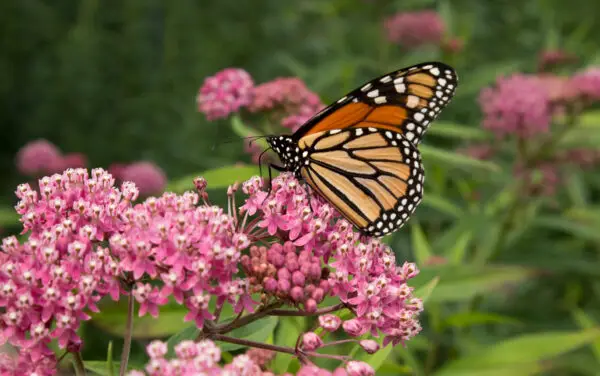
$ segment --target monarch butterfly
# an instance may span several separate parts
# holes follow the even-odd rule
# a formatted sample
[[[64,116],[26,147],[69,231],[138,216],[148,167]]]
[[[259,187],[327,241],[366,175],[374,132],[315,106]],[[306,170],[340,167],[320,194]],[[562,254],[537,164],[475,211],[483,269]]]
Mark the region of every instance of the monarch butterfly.
[[[422,199],[423,192],[424,172],[417,146],[431,123],[449,102],[454,94],[457,84],[457,75],[450,66],[437,62],[428,62],[395,71],[377,78],[354,90],[314,116],[299,128],[294,134],[267,137],[267,143],[277,154],[284,166],[268,165],[276,170],[293,172],[297,178],[305,181],[365,235],[382,236],[399,229],[408,219]]]

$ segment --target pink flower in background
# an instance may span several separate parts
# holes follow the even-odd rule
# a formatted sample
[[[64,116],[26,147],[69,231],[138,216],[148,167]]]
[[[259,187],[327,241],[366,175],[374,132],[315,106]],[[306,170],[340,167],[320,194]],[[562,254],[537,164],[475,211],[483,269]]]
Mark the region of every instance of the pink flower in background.
[[[498,136],[503,136],[512,134],[524,138],[549,131],[551,116],[550,98],[544,85],[538,77],[520,74],[516,74],[509,77],[498,79],[495,87],[482,89],[479,100],[484,115],[483,126]]]
[[[210,77],[206,78],[197,96],[197,100],[198,110],[206,115],[207,119],[210,120],[225,118],[230,114],[237,111],[242,107],[247,106],[251,101],[254,84],[252,78],[246,71],[236,68],[227,68]]]
[[[80,153],[70,153],[63,156],[61,162],[61,167],[59,171],[55,171],[58,172],[63,171],[69,168],[85,168],[87,165],[87,158],[84,154]]]
[[[466,147],[460,148],[456,151],[458,152],[476,159],[485,160],[491,159],[494,156],[495,152],[493,145],[486,143],[476,144],[470,145]]]
[[[87,161],[85,155],[78,153],[71,153],[63,156],[60,150],[53,144],[46,140],[40,139],[28,143],[19,150],[16,157],[16,163],[18,171],[23,175],[35,177],[56,173],[64,170],[68,168],[81,168],[86,166]]]
[[[247,108],[252,112],[279,112],[281,116],[281,124],[285,127],[294,131],[307,120],[321,110],[324,106],[317,94],[309,90],[303,81],[298,78],[292,77],[278,78],[263,84],[257,86],[254,91],[254,98]]]
[[[449,38],[451,39],[444,40],[441,45],[442,50],[447,53],[451,54],[455,54],[461,52],[464,48],[464,42],[462,39],[456,38]]]
[[[550,49],[541,51],[538,60],[538,69],[541,71],[547,70],[556,66],[572,62],[576,60],[575,56],[563,50],[557,49]]]
[[[53,144],[46,140],[41,139],[39,140],[31,141],[21,148],[17,154],[16,159],[17,168],[21,174],[31,176],[37,176],[45,174],[50,174],[56,172],[61,166],[62,159],[60,150]]]
[[[587,69],[574,75],[571,80],[571,84],[574,88],[579,96],[589,101],[600,101],[600,67],[591,67]]]
[[[153,163],[146,161],[139,161],[124,166],[121,170],[117,169],[120,181],[130,181],[136,184],[141,196],[147,196],[160,194],[166,186],[167,181],[166,176],[162,169]]]
[[[384,22],[384,26],[386,31],[387,37],[391,42],[399,44],[408,48],[413,48],[428,44],[440,44],[445,30],[445,25],[437,12],[428,10],[423,11],[407,12],[398,13],[388,18]]]

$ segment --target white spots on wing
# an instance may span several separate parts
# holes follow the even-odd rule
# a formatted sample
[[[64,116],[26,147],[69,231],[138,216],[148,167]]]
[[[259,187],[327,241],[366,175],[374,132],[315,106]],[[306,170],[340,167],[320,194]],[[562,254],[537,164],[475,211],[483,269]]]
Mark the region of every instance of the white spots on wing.
[[[342,103],[348,99],[347,96],[345,96],[341,98],[336,102],[338,103]]]
[[[416,121],[422,121],[424,118],[424,114],[420,113],[415,113],[413,116]]]
[[[363,86],[360,90],[364,92],[366,92],[366,91],[371,89],[373,85],[371,83],[367,83],[367,84]]]
[[[395,79],[394,79],[393,83],[396,85],[400,84],[404,82],[404,77],[400,77]]]
[[[371,132],[375,132],[378,130],[376,128],[370,127],[367,129]]]
[[[406,129],[407,129],[411,131],[415,129],[415,124],[411,122],[409,122],[408,124],[407,122]]]
[[[447,80],[443,78],[439,78],[438,80],[438,84],[443,87],[446,86],[447,82]]]
[[[440,72],[439,68],[435,67],[434,67],[429,70],[431,74],[435,76],[439,76]]]
[[[404,84],[400,83],[402,84],[397,84],[395,85],[395,89],[397,93],[404,93],[406,90],[406,88],[405,84]]]
[[[370,91],[367,93],[367,96],[371,98],[375,98],[375,97],[379,96],[379,90],[377,89]]]
[[[409,132],[406,133],[406,138],[410,141],[412,141],[414,139],[415,135],[414,133],[409,131]]]
[[[387,98],[384,96],[379,96],[374,99],[374,102],[377,104],[382,104],[387,102]]]
[[[392,80],[391,76],[387,75],[389,76],[385,76],[380,79],[380,82],[383,83],[387,83],[391,81]]]
[[[418,97],[414,95],[410,95],[407,97],[406,106],[409,108],[414,108],[418,106],[419,102],[419,97]]]
[[[355,134],[357,136],[361,136],[363,133],[363,129],[356,129]]]
[[[309,154],[308,151],[304,151],[302,154],[302,157],[306,158],[308,155]]]
[[[339,129],[335,129],[333,130],[332,130],[328,133],[332,135],[342,132],[341,131],[343,130]]]

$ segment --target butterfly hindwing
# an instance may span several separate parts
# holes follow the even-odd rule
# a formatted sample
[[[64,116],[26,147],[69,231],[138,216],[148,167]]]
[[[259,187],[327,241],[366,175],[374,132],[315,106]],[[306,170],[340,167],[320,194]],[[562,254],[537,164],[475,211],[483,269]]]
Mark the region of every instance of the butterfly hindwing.
[[[437,62],[430,62],[416,65],[381,76],[363,85],[337,101],[316,115],[305,124],[293,135],[297,142],[303,137],[335,129],[358,128],[365,128],[370,127],[402,133],[408,141],[416,145],[420,142],[430,124],[447,104],[454,95],[457,84],[457,76],[454,70],[445,64]]]
[[[306,154],[304,166],[299,171],[309,185],[333,205],[350,221],[367,235],[381,236],[394,231],[403,225],[422,199],[424,175],[420,155],[416,147],[399,132],[367,127],[325,131],[303,137],[299,145],[301,153]]]

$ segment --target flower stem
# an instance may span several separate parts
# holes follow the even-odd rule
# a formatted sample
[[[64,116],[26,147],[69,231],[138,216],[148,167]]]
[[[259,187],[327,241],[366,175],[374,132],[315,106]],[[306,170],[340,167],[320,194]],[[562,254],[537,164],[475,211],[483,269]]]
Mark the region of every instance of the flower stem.
[[[74,366],[76,375],[79,376],[85,376],[86,374],[85,368],[82,357],[80,352],[74,352],[72,353]]]
[[[270,311],[270,314],[276,316],[312,316],[324,314],[337,311],[345,307],[345,303],[339,303],[332,306],[322,308],[318,310],[313,312],[292,310],[274,309]]]
[[[276,302],[252,314],[247,315],[235,320],[228,324],[224,324],[215,326],[211,331],[215,333],[223,334],[231,331],[242,326],[244,326],[252,322],[260,319],[270,314],[275,309],[279,307],[284,303],[280,302]]]
[[[128,361],[131,347],[132,335],[133,324],[134,304],[135,301],[132,293],[129,294],[128,301],[128,309],[127,313],[126,326],[124,336],[124,341],[123,348],[121,356],[121,361],[119,375],[124,376],[127,370]]]
[[[241,345],[243,346],[259,348],[273,351],[295,355],[296,351],[294,348],[274,345],[258,342],[242,339],[227,336],[215,333],[209,336],[209,338],[218,341],[226,342]]]

